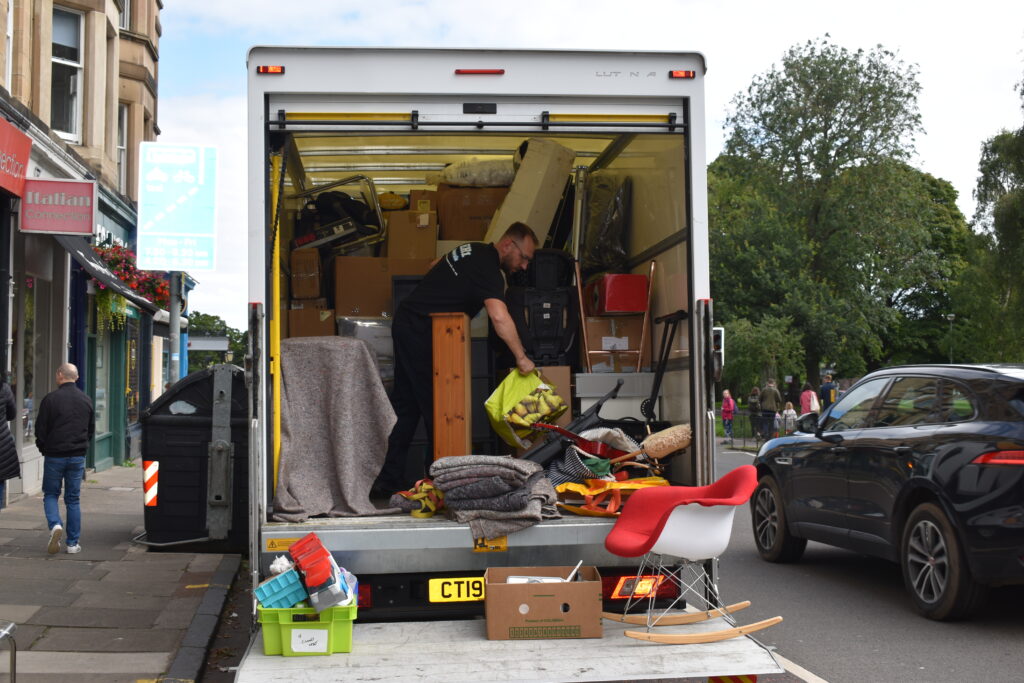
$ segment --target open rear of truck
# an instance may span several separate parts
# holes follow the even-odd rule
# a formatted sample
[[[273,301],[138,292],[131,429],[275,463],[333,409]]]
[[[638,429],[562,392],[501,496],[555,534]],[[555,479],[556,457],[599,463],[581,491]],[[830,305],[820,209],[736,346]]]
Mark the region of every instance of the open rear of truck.
[[[667,476],[675,483],[704,484],[713,479],[712,373],[704,132],[704,61],[700,54],[422,49],[256,48],[248,56],[249,291],[252,347],[251,529],[254,582],[267,576],[269,562],[299,538],[314,530],[338,562],[361,579],[360,620],[480,613],[480,603],[429,601],[427,579],[442,577],[479,577],[488,566],[592,565],[600,567],[609,585],[630,569],[627,562],[604,551],[603,541],[614,519],[567,515],[509,535],[503,547],[476,547],[468,526],[440,517],[417,519],[407,515],[347,518],[315,518],[298,524],[271,521],[280,443],[280,351],[289,305],[288,262],[302,203],[310,191],[359,175],[370,180],[376,193],[433,189],[431,179],[447,165],[467,159],[508,159],[528,138],[549,138],[576,153],[568,180],[574,193],[560,214],[573,227],[566,248],[576,248],[585,219],[587,178],[598,171],[630,179],[632,191],[628,220],[628,270],[647,275],[655,262],[652,318],[683,310],[688,314],[668,352],[657,408],[659,420],[693,425],[693,445],[673,460]],[[376,255],[373,235],[362,244],[354,237],[350,253]],[[657,355],[660,328],[652,329]]]

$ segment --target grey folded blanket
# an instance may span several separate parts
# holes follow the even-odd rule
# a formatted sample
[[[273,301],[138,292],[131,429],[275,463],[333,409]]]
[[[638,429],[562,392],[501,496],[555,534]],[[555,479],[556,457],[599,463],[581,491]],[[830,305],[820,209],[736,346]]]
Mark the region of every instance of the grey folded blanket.
[[[556,505],[556,493],[550,482],[541,472],[535,477],[531,477],[525,505],[522,509],[513,511],[487,510],[482,509],[470,510],[451,510],[449,514],[457,522],[468,523],[473,537],[490,539],[507,535],[534,525],[545,519],[556,519],[561,517]]]
[[[430,475],[436,486],[441,487],[441,483],[469,476],[498,476],[509,481],[524,483],[530,475],[542,469],[540,465],[532,461],[515,459],[510,456],[477,455],[443,457],[433,462],[430,468]]]
[[[301,522],[312,516],[325,515],[331,517],[398,514],[399,509],[379,510],[369,501],[370,488],[383,464],[389,434],[395,421],[395,415],[385,392],[369,349],[362,340],[339,337],[303,337],[283,340],[281,344],[282,393],[281,402],[281,446],[278,478],[273,504],[273,520],[289,522]]]
[[[483,498],[490,498],[514,491],[518,488],[500,477],[494,476],[481,478],[468,478],[457,480],[459,485],[451,485],[443,490],[445,494],[445,499],[454,510],[453,503],[468,500]]]
[[[498,492],[485,496],[473,498],[453,498],[452,495],[467,487],[460,487],[446,494],[446,503],[451,510],[471,510],[475,509],[497,511],[514,511],[521,510],[527,503],[528,495],[532,488],[534,478],[544,476],[543,472],[538,472],[531,476],[522,487],[518,487],[502,492]]]

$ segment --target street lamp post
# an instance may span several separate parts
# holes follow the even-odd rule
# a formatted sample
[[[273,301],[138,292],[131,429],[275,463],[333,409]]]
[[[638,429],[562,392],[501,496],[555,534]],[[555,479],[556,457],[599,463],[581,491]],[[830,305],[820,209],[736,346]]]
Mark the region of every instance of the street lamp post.
[[[956,317],[954,313],[950,313],[945,316],[949,323],[949,363],[952,364],[953,362],[953,323]]]

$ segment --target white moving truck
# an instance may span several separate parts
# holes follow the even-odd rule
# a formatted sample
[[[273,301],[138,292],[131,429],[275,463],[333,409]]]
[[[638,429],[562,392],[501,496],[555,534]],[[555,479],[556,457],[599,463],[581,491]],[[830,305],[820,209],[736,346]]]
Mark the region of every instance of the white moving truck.
[[[676,484],[708,484],[713,478],[714,436],[712,326],[709,284],[703,57],[695,53],[594,52],[577,51],[254,47],[248,57],[248,219],[252,426],[250,436],[251,557],[254,584],[267,577],[269,562],[306,533],[315,532],[340,565],[359,577],[362,594],[350,667],[360,653],[360,628],[410,628],[409,620],[482,614],[481,602],[441,601],[427,589],[430,578],[450,580],[456,596],[477,599],[480,578],[488,567],[586,564],[601,568],[608,594],[634,567],[604,550],[603,541],[615,519],[566,515],[510,535],[499,546],[476,547],[468,526],[438,516],[423,520],[404,515],[309,519],[300,523],[271,521],[280,442],[280,351],[289,304],[287,270],[297,217],[309,192],[357,175],[379,193],[433,189],[432,178],[448,164],[468,159],[510,159],[525,139],[546,138],[574,151],[573,171],[566,178],[576,195],[567,207],[577,236],[582,223],[588,177],[599,171],[631,179],[627,264],[634,273],[648,274],[652,260],[657,267],[652,296],[654,317],[684,310],[689,313],[672,345],[660,391],[659,418],[693,426],[693,445],[673,461],[668,476]],[[457,638],[458,622],[449,620],[419,631],[383,634],[383,642],[404,641],[411,661],[438,660],[422,674],[430,679],[495,680],[493,655],[481,653],[474,663],[446,656],[438,639]],[[611,667],[604,678],[645,678],[643,666],[652,665],[650,675],[675,676],[778,671],[777,664],[758,646],[743,637],[730,645],[729,665],[716,669],[711,660],[657,657]],[[241,680],[268,680],[302,668],[301,680],[327,680],[335,657],[264,658],[255,647],[240,670]],[[366,672],[390,680],[400,667],[392,654],[380,655],[390,663],[359,660]],[[561,662],[538,678],[589,680],[570,663]],[[564,641],[566,653],[582,654],[602,641]],[[606,644],[603,660],[624,656]],[[455,630],[427,639],[442,623]],[[350,668],[345,680],[363,680]]]

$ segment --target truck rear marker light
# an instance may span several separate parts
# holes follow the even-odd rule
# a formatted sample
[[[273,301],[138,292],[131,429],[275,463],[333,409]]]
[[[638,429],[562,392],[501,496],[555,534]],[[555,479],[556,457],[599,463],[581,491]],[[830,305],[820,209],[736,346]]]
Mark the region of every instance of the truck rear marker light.
[[[678,594],[677,590],[671,591],[667,589],[676,588],[674,584],[663,585],[668,580],[664,574],[643,576],[629,575],[620,577],[610,597],[613,600],[627,599],[631,597],[638,598],[648,598],[652,593],[662,598],[675,596],[667,594],[670,592]]]
[[[1024,465],[1024,450],[1003,450],[985,453],[978,456],[972,461],[972,464],[989,465]]]
[[[284,75],[285,71],[285,66],[281,65],[262,65],[256,67],[256,74]]]
[[[673,70],[669,72],[669,77],[673,79],[692,79],[696,78],[696,71],[690,70]]]
[[[157,506],[158,478],[159,461],[143,461],[144,506],[149,507]]]
[[[505,70],[503,69],[455,69],[455,75],[505,75]]]

